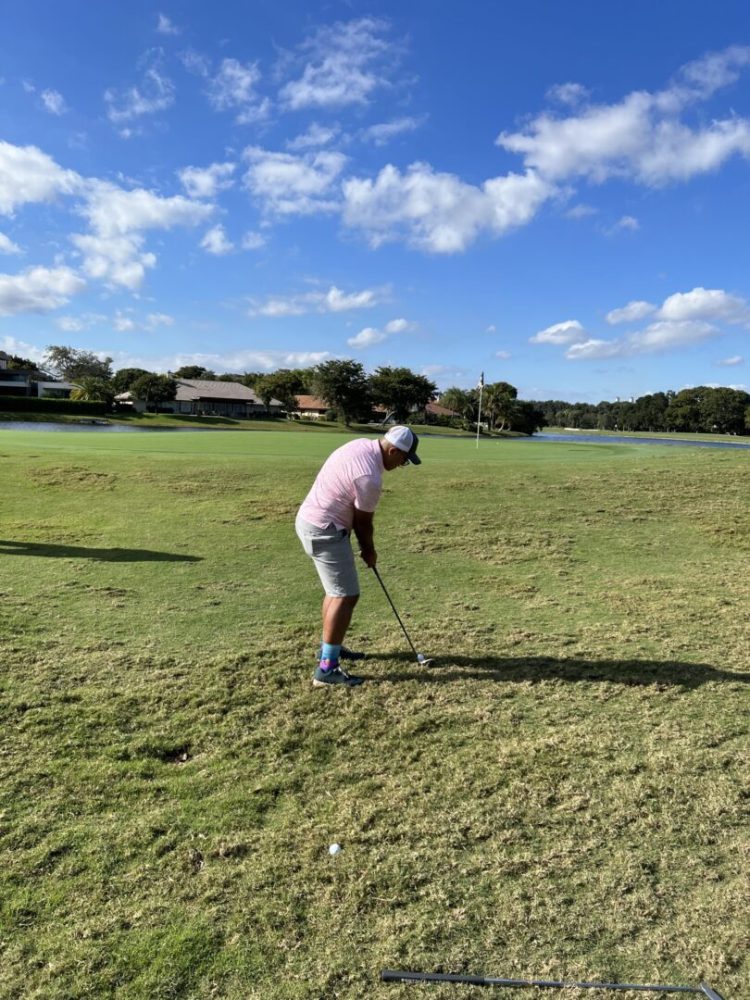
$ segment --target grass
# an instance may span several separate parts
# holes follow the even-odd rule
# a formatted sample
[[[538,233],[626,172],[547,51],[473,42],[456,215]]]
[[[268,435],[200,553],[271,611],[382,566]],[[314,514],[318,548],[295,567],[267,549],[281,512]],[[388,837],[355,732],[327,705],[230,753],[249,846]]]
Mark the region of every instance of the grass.
[[[419,649],[439,660],[429,672],[413,664],[377,583],[365,573],[351,638],[374,653],[362,670],[369,682],[358,691],[319,691],[310,687],[320,598],[316,580],[293,535],[293,513],[336,439],[325,433],[96,435],[18,431],[0,435],[3,488],[0,539],[0,852],[0,996],[57,1000],[94,997],[143,998],[460,998],[467,988],[384,985],[376,977],[386,967],[504,975],[712,983],[729,1000],[747,996],[748,758],[750,468],[743,454],[632,445],[576,445],[429,439],[422,443],[423,466],[389,474],[376,522],[381,574]],[[333,840],[344,846],[336,859],[326,853]]]

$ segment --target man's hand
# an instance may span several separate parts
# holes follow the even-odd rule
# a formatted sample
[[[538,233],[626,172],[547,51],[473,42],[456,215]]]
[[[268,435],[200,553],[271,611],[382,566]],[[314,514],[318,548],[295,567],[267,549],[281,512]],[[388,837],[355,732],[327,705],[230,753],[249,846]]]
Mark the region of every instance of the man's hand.
[[[360,553],[361,557],[369,569],[370,568],[375,568],[377,561],[377,554],[374,548],[369,549],[362,549]]]

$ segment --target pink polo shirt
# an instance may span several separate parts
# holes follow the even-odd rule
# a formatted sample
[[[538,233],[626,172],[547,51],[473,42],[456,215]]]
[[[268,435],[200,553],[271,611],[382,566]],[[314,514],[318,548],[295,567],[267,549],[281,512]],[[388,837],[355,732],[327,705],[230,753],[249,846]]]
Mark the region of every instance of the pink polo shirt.
[[[351,530],[355,508],[367,512],[374,512],[382,490],[383,459],[378,439],[356,439],[342,446],[332,453],[321,468],[307,496],[300,507],[299,515],[304,521],[323,528],[333,523],[337,528]]]

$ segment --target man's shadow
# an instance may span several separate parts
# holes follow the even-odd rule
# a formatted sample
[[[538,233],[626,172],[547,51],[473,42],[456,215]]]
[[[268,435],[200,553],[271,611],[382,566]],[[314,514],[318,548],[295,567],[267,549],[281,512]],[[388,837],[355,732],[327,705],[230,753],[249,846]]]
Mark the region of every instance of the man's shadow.
[[[373,654],[372,659],[395,660],[402,663],[410,662],[411,669],[400,671],[399,678],[413,680],[424,683],[444,683],[468,679],[503,682],[540,682],[553,679],[571,682],[608,682],[629,686],[675,687],[693,689],[710,682],[750,683],[750,672],[740,673],[703,664],[670,660],[636,659],[625,660],[549,657],[542,656],[522,657],[483,655],[477,656],[449,655],[435,658],[432,666],[422,667],[416,663],[412,654],[400,653]]]
[[[163,552],[145,549],[99,548],[19,541],[0,540],[0,555],[12,555],[54,558],[74,558],[105,562],[135,562],[154,561],[177,562],[193,562],[202,561],[202,557],[184,554]]]

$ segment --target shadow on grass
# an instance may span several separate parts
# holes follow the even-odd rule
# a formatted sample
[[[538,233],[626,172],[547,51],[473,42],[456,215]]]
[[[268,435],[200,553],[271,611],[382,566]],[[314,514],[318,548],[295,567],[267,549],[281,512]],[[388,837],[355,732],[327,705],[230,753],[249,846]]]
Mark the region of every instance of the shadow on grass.
[[[193,562],[202,561],[203,557],[143,549],[99,548],[18,541],[0,540],[0,555],[15,555],[54,558],[75,558],[106,562],[148,562],[153,561],[176,562]]]
[[[542,657],[460,656],[436,657],[432,667],[419,667],[410,653],[390,653],[371,657],[377,659],[409,662],[410,669],[399,673],[400,679],[415,680],[426,683],[443,683],[468,679],[507,682],[539,682],[547,680],[560,680],[572,682],[608,682],[631,686],[647,686],[693,688],[709,682],[727,682],[750,683],[750,673],[739,673],[704,664],[665,660],[599,660],[576,658]]]

